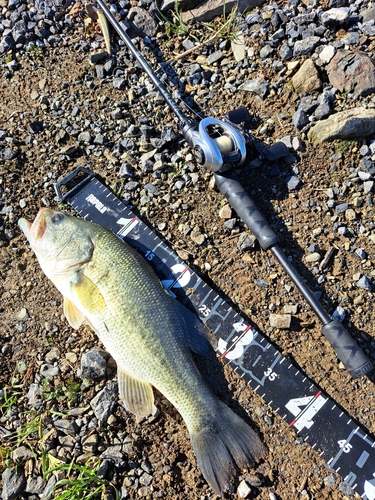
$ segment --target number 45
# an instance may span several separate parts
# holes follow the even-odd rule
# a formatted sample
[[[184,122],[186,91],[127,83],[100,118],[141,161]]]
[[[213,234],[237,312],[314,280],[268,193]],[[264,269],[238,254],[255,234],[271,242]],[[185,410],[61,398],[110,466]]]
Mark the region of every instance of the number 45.
[[[353,446],[345,440],[339,440],[338,443],[339,447],[343,450],[344,453],[349,453]]]

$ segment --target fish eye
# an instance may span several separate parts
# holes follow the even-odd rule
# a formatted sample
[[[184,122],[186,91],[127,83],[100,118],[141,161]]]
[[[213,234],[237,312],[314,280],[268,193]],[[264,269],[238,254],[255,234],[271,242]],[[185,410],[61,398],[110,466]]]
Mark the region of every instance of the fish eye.
[[[61,214],[57,213],[52,216],[51,221],[55,224],[59,223],[63,218],[64,217],[63,214]]]

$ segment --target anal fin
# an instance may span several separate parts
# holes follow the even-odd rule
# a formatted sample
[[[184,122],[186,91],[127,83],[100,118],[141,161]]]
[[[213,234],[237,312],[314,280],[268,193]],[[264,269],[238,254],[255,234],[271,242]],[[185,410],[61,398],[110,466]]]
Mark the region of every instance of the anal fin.
[[[130,411],[137,416],[146,417],[152,414],[152,415],[156,413],[156,408],[154,404],[154,397],[152,387],[150,383],[141,381],[136,379],[119,368],[118,369],[118,382],[120,398],[124,401],[125,407],[128,411]]]

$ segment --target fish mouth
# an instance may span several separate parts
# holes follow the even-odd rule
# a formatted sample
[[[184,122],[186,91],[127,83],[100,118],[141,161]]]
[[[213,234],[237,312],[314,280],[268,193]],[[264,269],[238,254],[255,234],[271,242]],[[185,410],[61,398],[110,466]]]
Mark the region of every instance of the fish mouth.
[[[32,223],[24,218],[19,219],[18,224],[20,228],[24,233],[30,243],[37,241],[43,237],[47,228],[46,217],[52,213],[52,210],[48,208],[41,208],[36,217]]]

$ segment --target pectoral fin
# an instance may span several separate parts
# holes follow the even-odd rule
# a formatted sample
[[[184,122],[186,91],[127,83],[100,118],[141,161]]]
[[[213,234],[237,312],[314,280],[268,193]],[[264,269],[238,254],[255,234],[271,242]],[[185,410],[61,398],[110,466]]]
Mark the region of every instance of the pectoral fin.
[[[68,299],[64,297],[63,309],[65,317],[66,317],[69,323],[72,328],[77,329],[81,326],[85,319],[85,315],[80,311],[79,311],[73,303]]]
[[[154,404],[154,397],[151,384],[136,379],[130,375],[118,368],[118,382],[120,399],[124,400],[125,408],[133,413],[137,416],[141,416],[146,417],[156,412],[156,408]]]
[[[77,301],[81,304],[83,309],[93,314],[100,314],[104,311],[106,307],[106,303],[104,298],[97,286],[86,276],[82,273],[77,273],[71,285],[74,293],[77,298]]]

